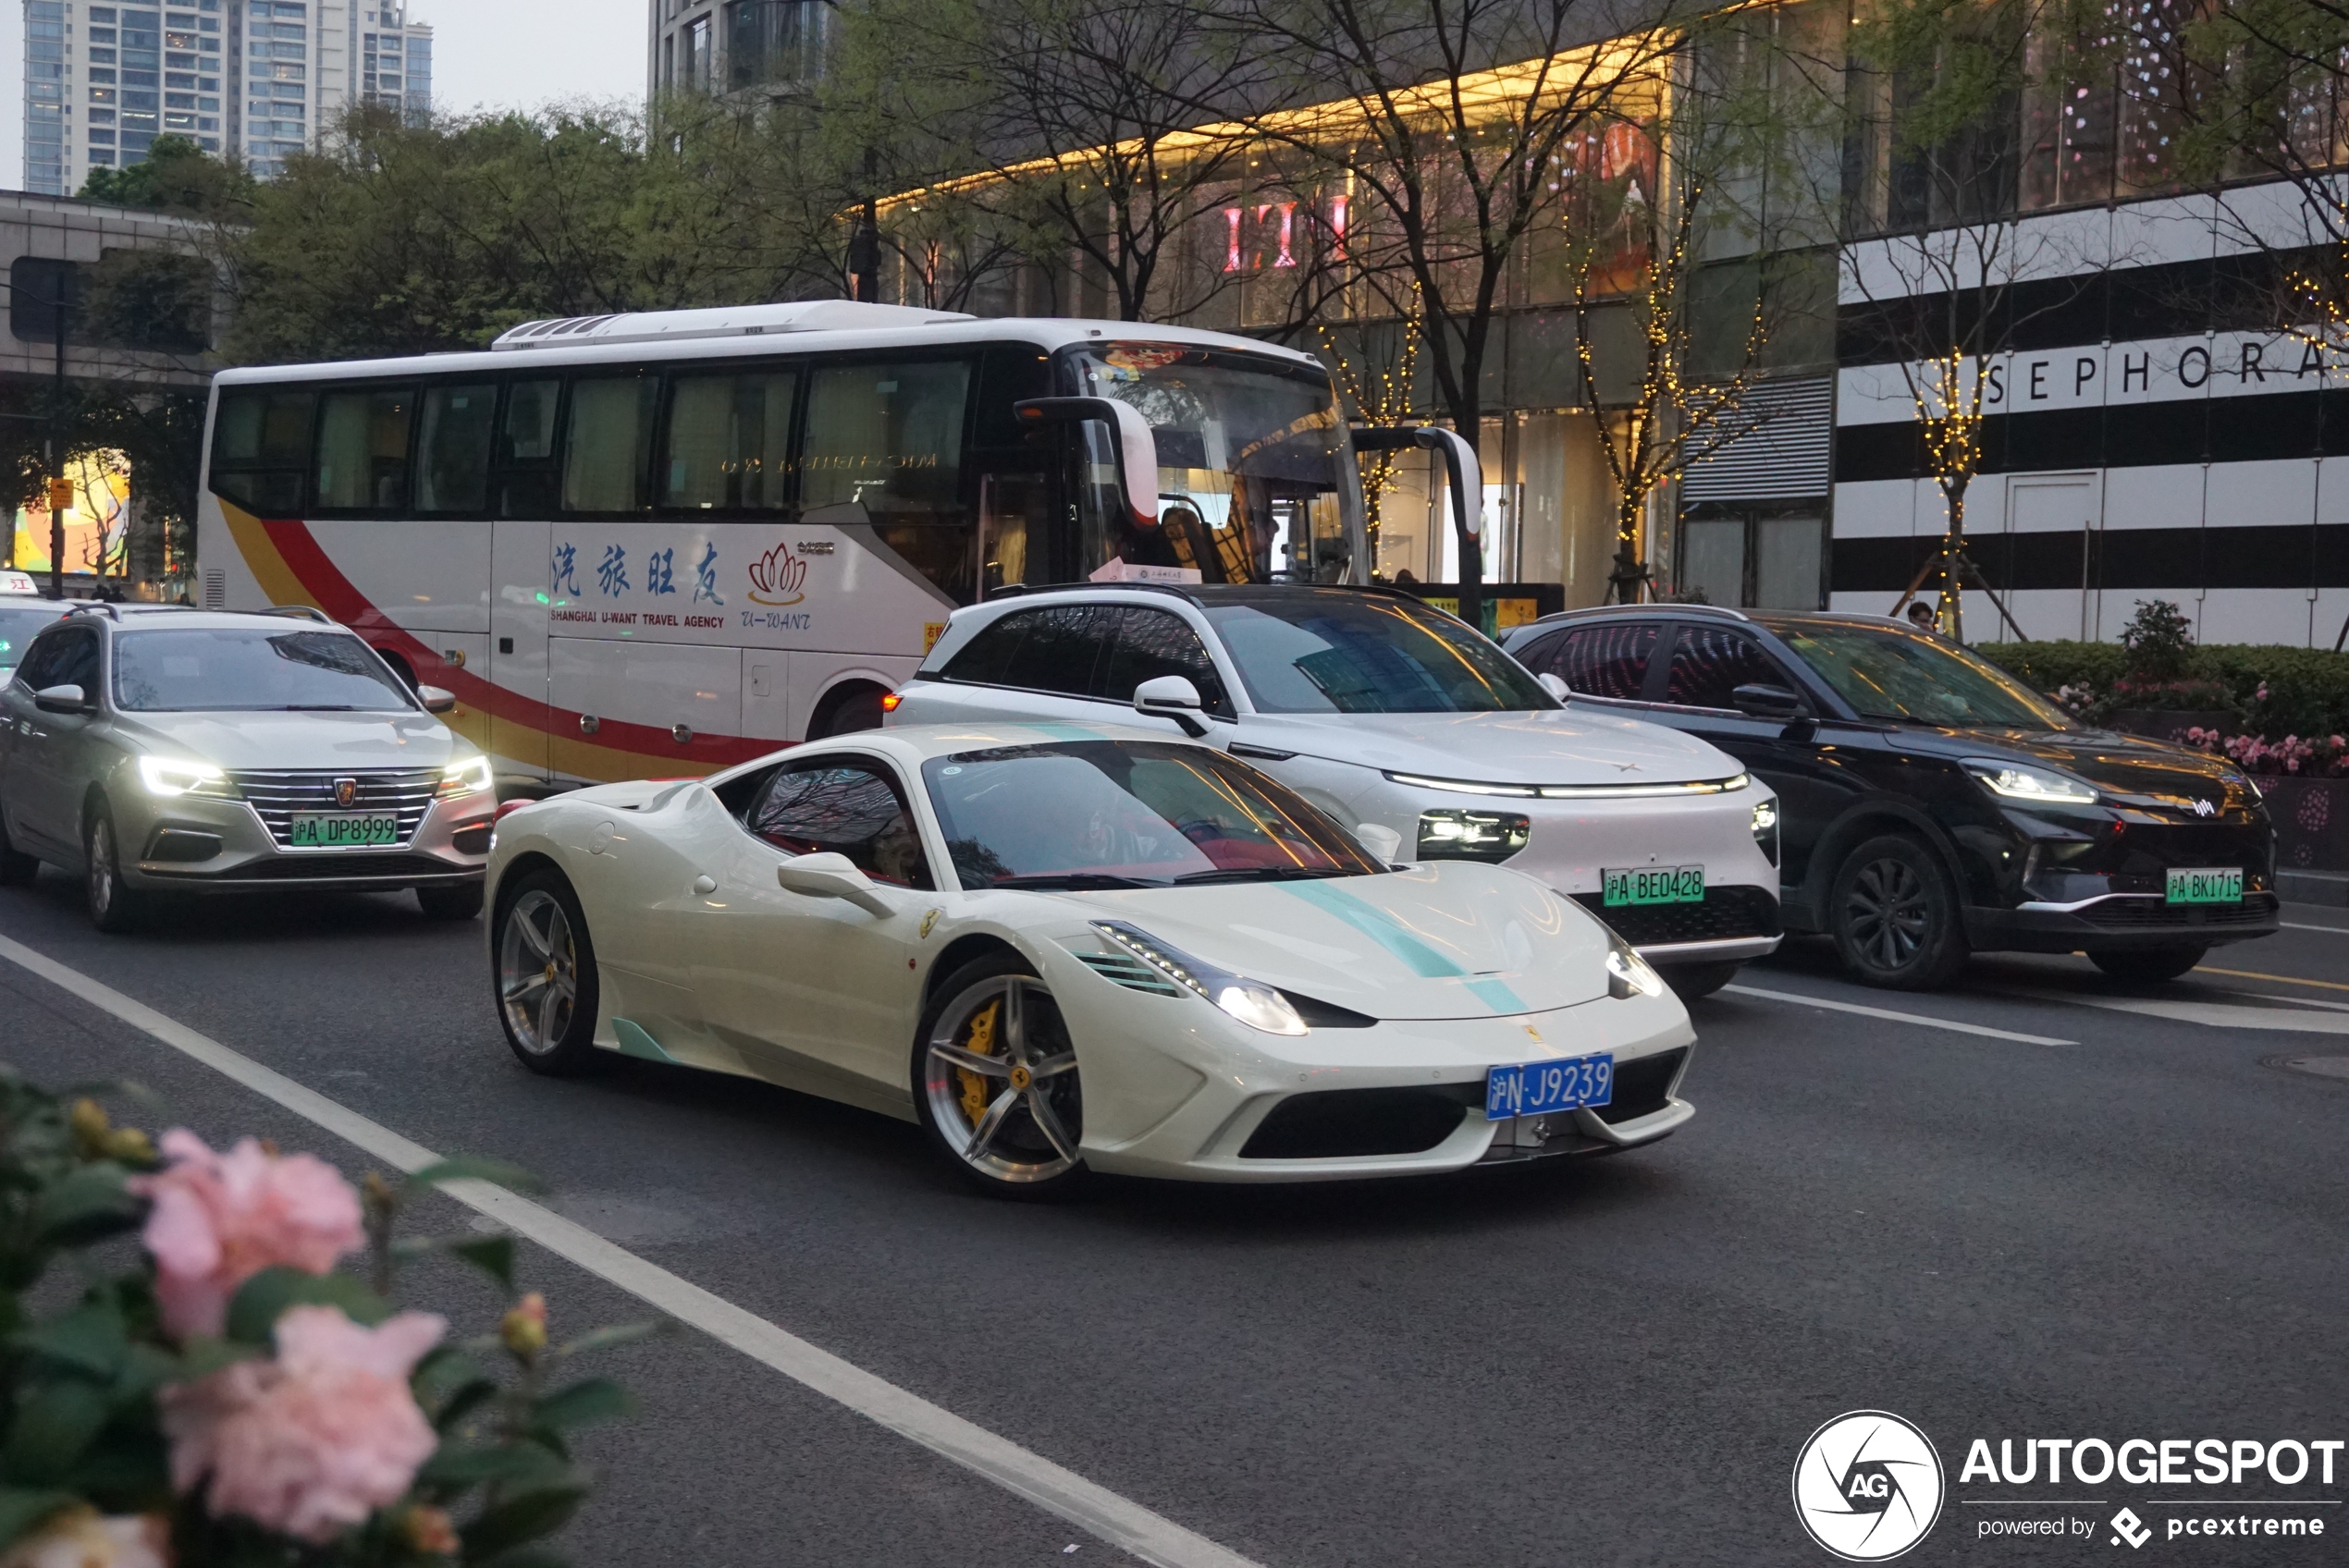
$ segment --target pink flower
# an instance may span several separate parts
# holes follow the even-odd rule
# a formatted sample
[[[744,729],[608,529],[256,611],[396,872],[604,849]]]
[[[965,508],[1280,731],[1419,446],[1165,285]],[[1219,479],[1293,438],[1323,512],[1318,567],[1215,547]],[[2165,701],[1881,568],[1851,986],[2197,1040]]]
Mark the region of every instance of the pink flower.
[[[277,1357],[238,1363],[194,1383],[166,1388],[161,1399],[174,1488],[190,1493],[209,1479],[208,1504],[214,1514],[239,1514],[284,1534],[319,1545],[403,1496],[438,1441],[407,1384],[412,1366],[441,1339],[447,1322],[437,1316],[403,1312],[373,1329],[361,1328],[335,1307],[299,1306],[289,1309],[276,1325]]]
[[[317,1274],[331,1270],[340,1256],[363,1244],[362,1210],[351,1187],[330,1167],[311,1156],[277,1157],[248,1137],[225,1155],[214,1151],[193,1133],[180,1128],[165,1134],[161,1148],[173,1163],[158,1175],[133,1179],[131,1189],[154,1200],[142,1239],[158,1264],[156,1291],[166,1329],[178,1337],[221,1332],[228,1302],[240,1284],[267,1268],[283,1264]]]
[[[44,1528],[0,1558],[0,1568],[169,1568],[168,1530],[166,1521],[153,1514],[102,1517],[88,1508],[73,1508],[53,1518]]]

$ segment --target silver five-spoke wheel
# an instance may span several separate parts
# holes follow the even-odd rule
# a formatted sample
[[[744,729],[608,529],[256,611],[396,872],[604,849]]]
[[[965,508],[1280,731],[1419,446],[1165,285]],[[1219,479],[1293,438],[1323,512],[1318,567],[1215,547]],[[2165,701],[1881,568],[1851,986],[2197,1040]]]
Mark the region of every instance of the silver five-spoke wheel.
[[[1057,1007],[1043,982],[1024,974],[1000,973],[964,987],[939,1012],[924,1041],[921,1079],[929,1120],[944,1144],[976,1172],[1001,1183],[1038,1183],[1064,1175],[1078,1166],[1082,1104],[1075,1053]]]
[[[532,1055],[547,1055],[558,1049],[569,1035],[578,999],[579,958],[571,922],[560,901],[547,890],[534,888],[516,900],[509,912],[501,937],[498,976],[499,995],[509,1033],[518,1048]]]

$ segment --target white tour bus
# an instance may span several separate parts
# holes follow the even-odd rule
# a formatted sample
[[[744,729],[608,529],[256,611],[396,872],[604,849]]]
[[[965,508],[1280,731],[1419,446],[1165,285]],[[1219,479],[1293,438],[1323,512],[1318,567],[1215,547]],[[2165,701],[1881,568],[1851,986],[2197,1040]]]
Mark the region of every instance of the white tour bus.
[[[454,720],[514,783],[698,775],[798,741],[877,724],[881,697],[911,676],[953,609],[1014,585],[1097,580],[1366,582],[1370,569],[1355,449],[1325,370],[1309,355],[1236,337],[1168,327],[1054,320],[985,320],[896,307],[836,301],[538,322],[510,331],[487,352],[225,372],[215,382],[199,528],[201,603],[230,610],[307,604],[354,628],[409,678],[458,693]],[[1406,444],[1412,433],[1380,431],[1360,443]]]

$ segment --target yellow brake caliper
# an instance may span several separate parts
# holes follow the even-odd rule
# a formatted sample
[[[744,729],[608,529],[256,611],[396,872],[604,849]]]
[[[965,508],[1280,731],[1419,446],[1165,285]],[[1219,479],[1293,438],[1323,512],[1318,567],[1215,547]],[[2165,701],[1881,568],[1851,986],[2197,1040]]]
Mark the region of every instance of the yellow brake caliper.
[[[986,1080],[981,1074],[958,1067],[956,1071],[963,1091],[960,1103],[969,1122],[976,1128],[992,1100],[987,1090]],[[999,998],[973,1018],[965,1047],[978,1055],[993,1056],[996,1025],[1002,1004]]]

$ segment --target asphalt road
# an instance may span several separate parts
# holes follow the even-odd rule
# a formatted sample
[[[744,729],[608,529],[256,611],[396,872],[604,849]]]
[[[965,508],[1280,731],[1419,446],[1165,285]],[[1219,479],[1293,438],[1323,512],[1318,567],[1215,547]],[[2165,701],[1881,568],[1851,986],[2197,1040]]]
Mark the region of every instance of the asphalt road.
[[[1693,1123],[1664,1145],[1619,1158],[1419,1182],[1242,1190],[1105,1181],[1067,1207],[1004,1205],[963,1194],[904,1125],[778,1090],[632,1062],[589,1082],[537,1080],[510,1060],[490,1011],[479,924],[436,925],[393,897],[205,907],[178,928],[109,939],[81,922],[72,883],[52,871],[34,888],[0,891],[1,931],[437,1151],[495,1155],[541,1173],[560,1211],[663,1268],[1265,1566],[1828,1562],[1797,1527],[1788,1477],[1806,1435],[1841,1411],[1885,1408],[1915,1421],[1938,1445],[1951,1501],[1909,1562],[2060,1562],[2114,1552],[2108,1539],[1982,1538],[1983,1520],[2033,1513],[1977,1500],[2064,1497],[2115,1506],[2222,1492],[1962,1485],[1958,1469],[1973,1437],[2349,1438],[2349,1366],[2339,1354],[2349,1292],[2349,1080],[2264,1064],[2270,1058],[2349,1057],[2349,913],[2294,908],[2309,929],[2218,952],[2188,983],[2130,993],[2075,960],[1978,960],[1959,990],[1920,998],[1859,990],[1811,949],[1747,970],[1741,992],[1698,1004]],[[582,1563],[999,1565],[1131,1561],[1033,1505],[689,1329],[613,1355],[644,1410],[584,1445],[606,1482],[568,1538]],[[0,1060],[45,1080],[136,1079],[215,1143],[249,1131],[363,1170],[351,1147],[18,966],[0,962]],[[2316,1562],[2349,1561],[2349,1507],[2333,1507],[2324,1542],[2163,1541],[2120,1555],[2148,1562]],[[524,1249],[562,1329],[646,1316],[641,1303],[558,1257]],[[411,1294],[475,1328],[492,1308],[485,1292],[446,1272],[425,1271]],[[2224,1489],[2225,1499],[2349,1499],[2349,1457],[2335,1486]],[[2046,1045],[1931,1026],[1950,1021],[2064,1042]],[[1814,1008],[1798,997],[1912,1015],[1905,1020]],[[466,1213],[443,1202],[423,1219],[457,1228]]]

